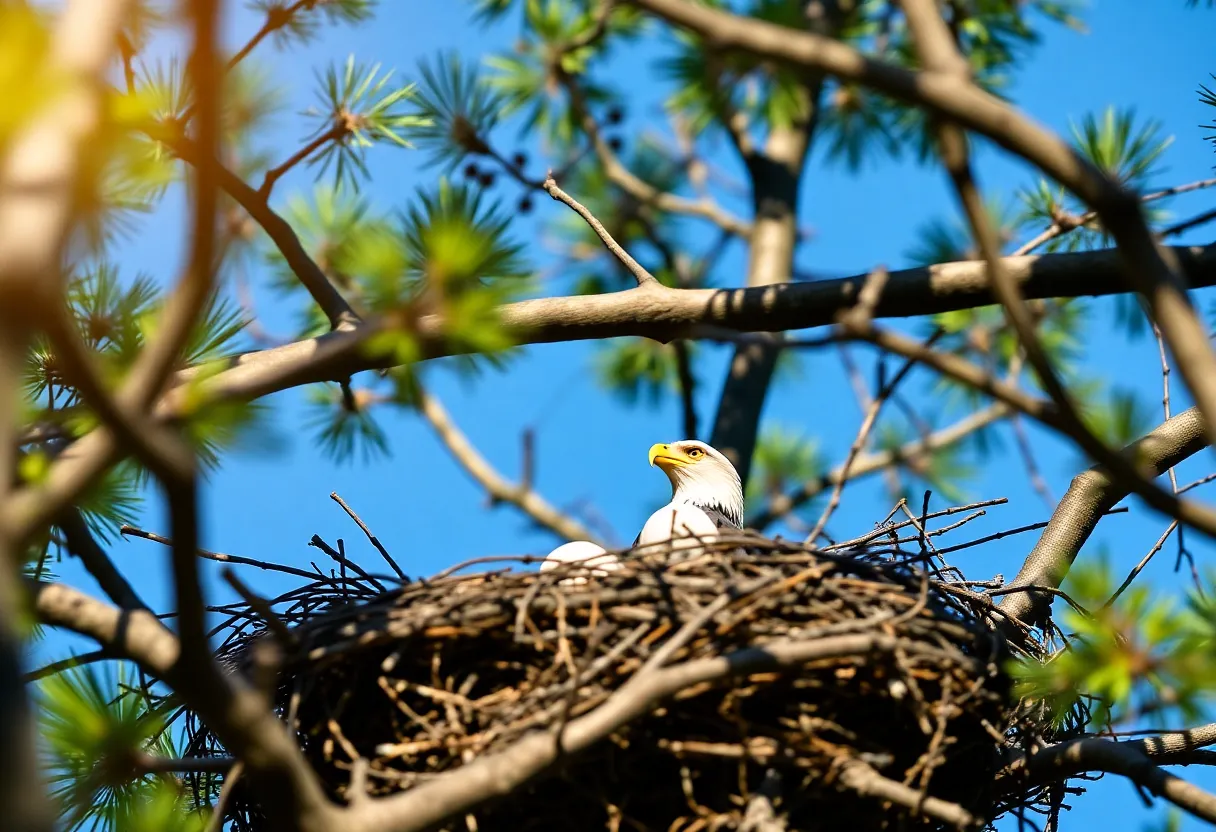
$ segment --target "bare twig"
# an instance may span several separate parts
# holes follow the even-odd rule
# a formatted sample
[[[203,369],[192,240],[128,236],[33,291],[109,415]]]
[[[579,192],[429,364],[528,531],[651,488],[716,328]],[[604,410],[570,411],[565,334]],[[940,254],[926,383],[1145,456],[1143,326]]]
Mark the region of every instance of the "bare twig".
[[[1008,416],[1010,410],[1002,404],[993,404],[925,437],[912,440],[895,449],[859,455],[846,474],[843,463],[817,478],[801,484],[790,492],[773,498],[765,508],[748,522],[748,526],[763,530],[781,517],[835,485],[843,478],[856,479],[902,463],[915,461],[933,452],[953,445]]]
[[[454,423],[441,403],[432,394],[422,391],[418,407],[420,412],[458,463],[488,492],[491,498],[514,505],[539,524],[566,540],[583,540],[599,542],[594,534],[581,523],[552,506],[533,490],[507,481],[474,447]]]
[[[544,181],[544,189],[552,198],[565,204],[573,210],[588,224],[608,250],[617,258],[634,277],[639,288],[652,288],[660,286],[656,278],[636,261],[631,255],[620,246],[597,218],[584,206],[560,188],[551,176]]]
[[[348,515],[359,527],[364,533],[383,558],[394,571],[402,581],[409,581],[408,577],[389,554],[383,545],[362,520],[336,492],[331,492],[330,496]]]

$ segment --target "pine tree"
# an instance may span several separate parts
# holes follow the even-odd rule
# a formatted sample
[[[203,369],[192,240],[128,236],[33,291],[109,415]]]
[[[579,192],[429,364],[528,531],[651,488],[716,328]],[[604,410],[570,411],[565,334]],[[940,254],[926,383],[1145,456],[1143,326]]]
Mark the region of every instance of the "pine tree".
[[[219,828],[211,813],[226,784],[242,776],[269,790],[265,808],[291,829],[412,829],[407,818],[356,824],[361,806],[316,808],[317,789],[261,695],[216,666],[199,581],[197,504],[209,472],[244,443],[269,441],[267,394],[302,387],[301,424],[332,463],[358,463],[392,452],[384,414],[402,410],[429,422],[488,493],[559,537],[591,536],[592,519],[545,504],[528,473],[512,485],[471,448],[430,390],[437,375],[506,372],[530,344],[596,339],[596,383],[631,408],[679,407],[681,429],[725,452],[745,479],[753,527],[831,543],[833,514],[849,481],[879,473],[890,501],[915,509],[926,489],[961,504],[981,466],[1022,467],[1053,508],[1039,460],[1065,438],[1074,470],[1100,463],[1112,482],[1085,510],[1060,502],[1052,521],[1087,533],[1118,496],[1134,494],[1172,519],[1154,555],[1173,534],[1180,564],[1191,557],[1185,541],[1216,532],[1216,515],[1179,485],[1172,466],[1205,446],[1213,429],[1177,421],[1125,382],[1092,375],[1088,340],[1105,319],[1097,295],[1117,294],[1117,321],[1129,338],[1153,339],[1207,420],[1216,417],[1216,358],[1182,288],[1216,284],[1212,254],[1153,245],[1216,220],[1213,210],[1178,222],[1163,206],[1216,180],[1166,184],[1164,162],[1172,140],[1150,113],[1101,104],[1059,138],[1032,124],[1006,97],[1043,38],[1063,27],[1084,30],[1082,5],[1068,0],[746,0],[466,0],[477,26],[519,34],[510,50],[480,59],[443,51],[412,68],[356,56],[317,65],[312,83],[274,73],[275,56],[377,20],[375,0],[254,0],[247,8],[261,23],[224,47],[230,3],[91,0],[54,12],[12,0],[0,3],[0,395],[9,486],[0,500],[0,614],[0,825],[13,829],[197,830]],[[1069,605],[1049,627],[1067,635],[1052,661],[1016,663],[1017,696],[1046,706],[1075,736],[1172,717],[1196,725],[1216,685],[1211,582],[1199,575],[1184,604],[1122,580],[1097,558],[1044,536],[1016,582],[1061,596]],[[804,280],[814,257],[800,196],[825,171],[854,171],[890,160],[927,168],[946,161],[962,204],[958,217],[930,217],[882,296],[880,271],[837,280]],[[838,354],[841,401],[853,394],[866,417],[850,447],[832,448],[808,426],[761,418],[771,390],[807,382],[804,355]],[[164,506],[172,533],[174,609],[151,609],[105,551],[153,502]],[[178,201],[187,205],[188,256],[176,276],[133,268],[142,222]],[[960,127],[1032,165],[1015,193],[979,194]],[[655,51],[661,115],[604,70],[616,53]],[[392,205],[375,204],[364,186],[395,164],[425,169],[428,184]],[[86,636],[92,645],[33,670],[22,653],[50,627]],[[712,371],[711,344],[734,350],[715,414],[697,412]],[[183,745],[186,721],[203,720],[225,743],[208,761]],[[274,334],[249,300],[249,284],[292,315],[292,332]],[[107,600],[58,582],[56,564],[78,558]],[[1067,771],[1114,770],[1157,792],[1148,757]],[[1166,791],[1166,799],[1211,822],[1211,800]],[[268,125],[289,120],[300,141],[287,149],[266,140]],[[1032,617],[1042,595],[1024,591],[1009,614]],[[286,84],[312,98],[300,113],[284,109]],[[1152,430],[1170,449],[1148,443],[1120,453]],[[1200,102],[1216,107],[1216,94],[1200,83]],[[152,616],[172,612],[173,635]]]

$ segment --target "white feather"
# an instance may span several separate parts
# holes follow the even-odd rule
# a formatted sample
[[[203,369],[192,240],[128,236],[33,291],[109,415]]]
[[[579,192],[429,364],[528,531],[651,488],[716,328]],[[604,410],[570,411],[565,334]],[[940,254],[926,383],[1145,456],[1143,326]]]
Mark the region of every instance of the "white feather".
[[[654,512],[646,522],[637,540],[636,547],[650,546],[646,550],[647,554],[663,551],[662,543],[670,542],[670,552],[677,552],[690,556],[689,550],[718,537],[718,527],[706,512],[694,505],[683,503],[672,503]]]
[[[620,561],[601,546],[588,541],[573,541],[564,544],[551,551],[541,563],[540,568],[542,572],[552,570],[563,564],[577,564],[588,567],[592,576],[601,577],[621,567]],[[577,576],[561,580],[562,585],[577,585],[586,583],[586,577]]]

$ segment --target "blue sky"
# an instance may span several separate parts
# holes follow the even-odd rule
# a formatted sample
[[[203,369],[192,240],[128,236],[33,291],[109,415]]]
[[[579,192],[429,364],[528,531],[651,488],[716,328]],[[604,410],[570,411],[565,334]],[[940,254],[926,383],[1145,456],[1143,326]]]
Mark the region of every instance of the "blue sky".
[[[279,450],[245,452],[229,458],[204,489],[204,546],[305,567],[319,553],[305,545],[312,534],[345,539],[349,550],[368,563],[376,555],[328,495],[335,490],[354,507],[411,575],[432,572],[471,556],[545,552],[556,543],[508,506],[487,511],[483,492],[456,466],[422,420],[408,414],[382,414],[394,454],[371,464],[333,465],[303,426],[299,392],[271,397]],[[518,476],[522,432],[529,427],[537,433],[537,487],[546,498],[563,507],[589,501],[625,543],[669,493],[664,477],[645,463],[651,443],[681,438],[675,402],[657,408],[629,407],[599,390],[590,367],[597,347],[583,343],[530,347],[506,374],[463,380],[439,364],[428,369],[426,380],[476,446],[509,477]],[[1214,157],[1198,124],[1213,117],[1194,92],[1216,67],[1211,45],[1212,15],[1172,0],[1146,5],[1136,0],[1093,0],[1085,14],[1089,35],[1051,25],[1015,80],[1012,97],[1038,120],[1063,133],[1071,120],[1114,104],[1157,119],[1175,137],[1156,185],[1179,184],[1211,176]],[[800,265],[820,275],[857,273],[880,263],[899,268],[924,221],[955,213],[946,180],[938,169],[901,162],[870,164],[857,174],[830,169],[815,155],[802,197],[803,222],[817,232],[799,256]],[[285,84],[291,114],[307,104],[314,67],[350,54],[393,67],[413,78],[418,59],[452,48],[474,61],[511,46],[514,23],[488,31],[473,27],[465,3],[400,0],[385,2],[374,25],[334,29],[309,47],[280,54],[266,42],[256,57]],[[861,417],[832,351],[803,357],[798,375],[770,395],[764,420],[812,437],[833,465],[843,459]],[[1110,322],[1110,302],[1095,303],[1086,333],[1086,370],[1159,401],[1160,380],[1154,343],[1147,339],[1129,341]],[[1005,445],[966,486],[972,499],[1010,498],[970,527],[969,537],[1047,518],[1047,507],[1032,491],[1005,430]],[[369,156],[374,174],[364,193],[380,208],[403,207],[416,188],[432,185],[439,174],[416,152],[376,148]],[[1161,812],[1146,809],[1128,784],[1108,779],[1077,800],[1066,829],[1137,828]],[[169,280],[181,259],[181,205],[176,197],[143,224],[124,255],[124,262]],[[1137,561],[1161,533],[1166,521],[1135,505],[1132,513],[1107,519],[1089,549],[1105,548],[1118,573]],[[662,127],[659,104],[640,53],[621,52],[598,77],[635,98],[623,135]],[[112,555],[151,604],[170,607],[166,549],[134,539],[113,544]],[[878,479],[850,483],[831,526],[841,534],[862,533],[891,507]],[[1013,573],[1036,538],[1023,534],[961,555],[957,564],[973,579]],[[1025,166],[984,146],[977,155],[981,183],[989,193],[1011,200],[1015,189],[1034,180]],[[1057,498],[1082,463],[1069,447],[1033,428],[1043,472]],[[711,421],[729,351],[710,347],[699,369],[698,407],[703,426]],[[536,225],[562,208],[537,199],[539,219],[521,220],[515,233],[538,268],[552,263]],[[307,132],[301,121],[285,117],[269,141],[281,159],[289,155]],[[269,330],[286,332],[294,312],[260,289],[256,300]],[[1146,575],[1164,591],[1179,588],[1170,547],[1150,566]],[[228,22],[232,44],[243,41],[260,22],[250,12],[232,11]],[[311,188],[311,172],[302,170],[279,182],[274,203]],[[1180,219],[1212,205],[1210,193],[1172,201],[1168,207]],[[263,595],[285,588],[288,583],[254,570],[245,579]],[[713,237],[711,228],[689,224],[686,244],[697,250]],[[1211,455],[1180,469],[1180,482],[1206,474]],[[1213,547],[1193,534],[1188,540],[1200,563],[1210,563]],[[93,586],[73,562],[55,567],[67,581]],[[166,533],[163,515],[151,500],[144,527]],[[737,250],[719,275],[724,283],[743,272]],[[508,130],[501,136],[503,149],[537,148]],[[61,651],[70,643],[56,636],[38,647],[40,656]],[[224,597],[213,564],[207,563],[212,599]],[[509,208],[519,193],[500,184],[498,191]],[[1209,788],[1216,788],[1216,776],[1186,771]],[[1174,409],[1187,405],[1186,393],[1174,384]],[[1201,228],[1181,242],[1207,242]],[[923,398],[928,377],[910,382]],[[546,291],[562,291],[562,277],[545,284]],[[645,59],[658,54],[651,44],[640,51]]]

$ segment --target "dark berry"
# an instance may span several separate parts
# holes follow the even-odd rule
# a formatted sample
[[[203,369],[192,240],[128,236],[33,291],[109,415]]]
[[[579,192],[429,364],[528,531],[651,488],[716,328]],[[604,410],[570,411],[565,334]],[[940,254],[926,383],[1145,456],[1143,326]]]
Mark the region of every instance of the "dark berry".
[[[608,110],[606,117],[607,123],[611,125],[619,124],[623,121],[624,115],[623,110],[618,106],[614,106]]]
[[[527,157],[525,153],[521,152],[516,152],[512,158],[512,162],[515,167],[521,169],[527,164]]]
[[[482,171],[479,177],[480,184],[484,187],[488,188],[493,186],[495,179],[494,173],[490,171]]]
[[[623,140],[619,137],[614,137],[608,138],[608,146],[615,152],[619,152],[623,146]]]
[[[518,208],[518,212],[522,214],[527,214],[531,212],[534,206],[531,196],[525,196],[519,201]]]
[[[480,172],[476,164],[470,161],[464,168],[463,171],[465,177],[471,179],[477,178],[479,176]]]

